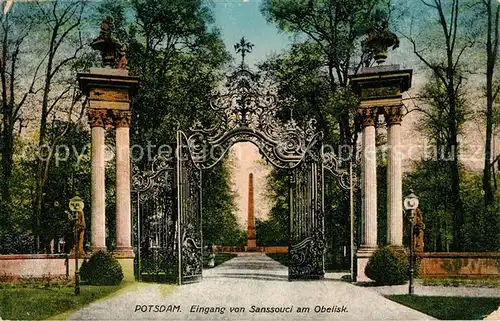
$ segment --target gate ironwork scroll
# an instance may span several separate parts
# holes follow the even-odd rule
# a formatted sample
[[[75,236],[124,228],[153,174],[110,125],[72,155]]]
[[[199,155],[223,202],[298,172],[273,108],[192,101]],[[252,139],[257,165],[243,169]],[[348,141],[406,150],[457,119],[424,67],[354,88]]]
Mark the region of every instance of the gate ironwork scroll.
[[[178,226],[179,236],[177,240],[178,244],[179,284],[185,284],[199,281],[202,277],[203,254],[202,247],[202,222],[201,218],[202,208],[201,190],[202,176],[201,170],[195,166],[186,142],[186,136],[182,131],[178,131],[177,136],[177,192]]]
[[[202,202],[202,171],[213,167],[220,162],[235,143],[242,142],[251,142],[257,146],[262,156],[275,167],[287,170],[290,176],[290,209],[289,280],[321,279],[324,275],[324,255],[325,247],[324,224],[324,167],[336,174],[338,168],[334,154],[323,154],[322,145],[323,134],[315,129],[315,120],[309,120],[303,128],[292,118],[284,122],[277,116],[276,97],[270,92],[269,85],[262,84],[259,75],[250,71],[245,64],[241,64],[226,80],[225,84],[219,87],[211,102],[211,106],[216,115],[212,127],[206,128],[198,121],[187,131],[177,131],[177,160],[167,166],[170,176],[162,182],[170,186],[164,186],[168,200],[158,196],[144,197],[144,192],[154,196],[156,192],[148,192],[159,188],[149,187],[158,174],[158,169],[145,173],[137,173],[137,196],[138,202],[137,211],[139,216],[145,213],[143,207],[151,199],[155,202],[167,202],[159,207],[173,223],[165,222],[163,230],[166,234],[165,240],[172,243],[165,247],[163,260],[172,260],[161,266],[170,271],[174,265],[177,269],[177,281],[181,284],[198,281],[202,276],[202,250],[203,246],[201,222]],[[139,241],[143,257],[147,252],[149,256],[152,249],[146,249],[144,243],[151,231],[144,231],[146,222],[141,224]],[[153,211],[145,215],[154,217]]]
[[[141,171],[135,166],[132,180],[133,198],[133,213],[135,229],[136,249],[136,271],[138,280],[160,282],[172,282],[177,280],[178,269],[176,249],[177,243],[177,214],[175,164],[172,160],[161,155],[157,155],[148,170]]]

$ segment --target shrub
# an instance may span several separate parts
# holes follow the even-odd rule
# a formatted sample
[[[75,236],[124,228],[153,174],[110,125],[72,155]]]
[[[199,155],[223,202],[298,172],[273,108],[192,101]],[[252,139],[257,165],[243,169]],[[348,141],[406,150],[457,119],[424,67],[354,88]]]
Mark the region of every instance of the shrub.
[[[34,244],[34,239],[31,235],[25,234],[12,234],[10,235],[0,235],[0,254],[20,254],[35,253]]]
[[[80,267],[79,271],[80,279],[82,280],[86,280],[89,278],[89,274],[88,263],[86,259],[83,259],[83,261]]]
[[[409,268],[409,264],[408,253],[405,249],[387,246],[377,250],[369,261],[365,269],[366,276],[375,281],[379,285],[390,285],[403,284],[408,280]]]
[[[91,256],[88,262],[82,263],[80,270],[81,279],[91,285],[119,285],[124,276],[120,264],[111,254],[103,251],[98,251]]]

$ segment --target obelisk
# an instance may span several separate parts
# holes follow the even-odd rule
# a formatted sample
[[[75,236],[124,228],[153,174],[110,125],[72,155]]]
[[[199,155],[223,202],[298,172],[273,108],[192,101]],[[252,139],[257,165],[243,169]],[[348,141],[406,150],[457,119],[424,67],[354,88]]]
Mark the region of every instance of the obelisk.
[[[249,181],[248,204],[248,219],[247,242],[247,250],[251,250],[256,248],[256,233],[255,228],[254,205],[254,200],[253,179],[253,175],[251,172],[249,175]]]

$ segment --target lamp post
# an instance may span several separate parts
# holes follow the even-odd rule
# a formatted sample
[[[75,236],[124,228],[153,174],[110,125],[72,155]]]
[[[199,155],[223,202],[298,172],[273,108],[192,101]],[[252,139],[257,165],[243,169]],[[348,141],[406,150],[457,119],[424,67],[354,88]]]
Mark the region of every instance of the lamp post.
[[[75,251],[75,295],[80,295],[79,273],[78,266],[79,246],[79,242],[78,231],[79,215],[82,215],[84,204],[83,199],[77,195],[70,200],[69,205],[70,210],[75,213],[74,221],[74,225]]]
[[[414,270],[414,237],[415,215],[415,211],[418,207],[419,201],[418,197],[411,191],[410,195],[406,196],[404,200],[404,206],[405,210],[409,212],[410,232],[410,262],[409,275],[409,293],[410,295],[414,294],[414,286],[413,282]]]

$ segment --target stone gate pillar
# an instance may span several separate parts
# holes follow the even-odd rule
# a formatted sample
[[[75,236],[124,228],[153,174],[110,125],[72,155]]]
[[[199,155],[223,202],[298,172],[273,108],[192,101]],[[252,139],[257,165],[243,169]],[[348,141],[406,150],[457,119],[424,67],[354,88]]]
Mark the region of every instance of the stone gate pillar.
[[[377,202],[376,169],[377,164],[375,154],[375,121],[378,115],[385,115],[388,131],[388,146],[387,195],[387,239],[389,245],[402,246],[403,213],[402,208],[402,171],[401,164],[402,158],[399,150],[402,112],[402,93],[411,87],[412,70],[402,70],[396,65],[382,65],[374,67],[364,68],[360,73],[350,76],[351,87],[360,97],[361,101],[359,111],[363,124],[362,140],[363,144],[362,168],[363,172],[361,185],[363,196],[362,217],[361,221],[365,223],[362,229],[361,245],[356,253],[357,267],[356,281],[360,282],[369,281],[364,272],[367,263],[377,247]]]
[[[114,110],[114,120],[116,140],[115,156],[116,166],[116,254],[122,257],[133,257],[133,250],[131,242],[131,186],[130,153],[130,143],[129,132],[131,117],[131,111]]]
[[[400,147],[402,113],[403,105],[395,105],[393,106],[388,106],[384,108],[384,113],[387,125],[388,162],[387,165],[387,240],[388,244],[396,246],[403,246],[403,209],[402,204],[403,200],[402,193],[402,157]]]
[[[131,97],[138,87],[139,81],[138,77],[129,76],[127,70],[110,68],[91,68],[90,73],[78,73],[78,80],[81,88],[87,97],[89,114],[107,120],[102,122],[97,117],[92,130],[92,153],[93,157],[92,192],[92,220],[91,227],[93,249],[106,249],[105,242],[105,222],[104,149],[105,133],[106,121],[109,127],[115,126],[116,144],[115,154],[116,168],[116,249],[113,254],[121,264],[125,280],[134,280],[133,265],[134,254],[131,242],[131,228],[132,224],[131,209],[131,188],[129,132],[131,114],[130,107]]]
[[[109,121],[107,110],[99,109],[90,109],[88,112],[89,123],[91,127],[91,251],[106,250],[105,215],[105,133],[105,128]]]
[[[360,246],[357,253],[357,266],[358,276],[360,276],[359,271],[363,271],[369,259],[373,254],[377,248],[377,178],[376,169],[377,165],[376,144],[376,135],[375,124],[377,120],[377,110],[373,108],[366,108],[360,110],[363,129],[362,132],[362,170],[363,174],[362,189],[362,217],[361,221],[363,222],[361,239],[360,240]],[[357,281],[363,281],[360,277]]]

